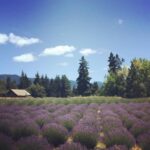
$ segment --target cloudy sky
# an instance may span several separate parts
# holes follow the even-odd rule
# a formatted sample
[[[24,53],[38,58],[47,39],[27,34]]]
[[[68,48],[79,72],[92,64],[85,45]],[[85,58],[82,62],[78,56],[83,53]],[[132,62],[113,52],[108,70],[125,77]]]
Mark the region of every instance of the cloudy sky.
[[[0,74],[20,74],[23,69],[29,77],[34,77],[34,75],[37,71],[41,74],[46,74],[50,77],[54,77],[58,75],[66,74],[70,79],[75,80],[77,77],[77,72],[79,60],[83,54],[89,63],[89,71],[92,78],[97,81],[103,81],[107,71],[107,62],[109,54],[111,51],[118,54],[125,59],[125,64],[129,66],[131,59],[140,57],[150,59],[150,0],[71,0],[0,0]]]

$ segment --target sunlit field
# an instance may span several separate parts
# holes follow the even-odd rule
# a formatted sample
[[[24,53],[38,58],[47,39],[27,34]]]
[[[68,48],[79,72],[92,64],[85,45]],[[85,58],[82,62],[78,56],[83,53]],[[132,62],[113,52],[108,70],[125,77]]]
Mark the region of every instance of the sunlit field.
[[[35,98],[27,99],[15,99],[9,98],[0,100],[0,150],[69,150],[100,150],[104,149],[109,150],[149,150],[150,144],[150,98],[132,99],[125,99],[118,97],[75,97],[73,98],[41,98],[33,99]]]

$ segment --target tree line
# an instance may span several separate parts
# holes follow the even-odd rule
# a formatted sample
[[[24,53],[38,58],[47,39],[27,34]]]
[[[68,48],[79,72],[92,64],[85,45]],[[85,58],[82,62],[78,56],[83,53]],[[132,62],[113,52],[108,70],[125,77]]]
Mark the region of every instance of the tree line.
[[[0,81],[0,89],[1,95],[5,95],[6,91],[7,91],[12,88],[26,89],[30,92],[33,97],[56,97],[79,96],[99,95],[110,96],[117,96],[133,98],[134,97],[146,97],[150,96],[150,61],[146,59],[140,59],[142,58],[136,59],[136,58],[131,61],[131,63],[130,67],[127,67],[122,64],[126,61],[122,58],[120,58],[118,54],[114,54],[111,52],[108,58],[108,72],[104,82],[101,88],[100,89],[97,82],[91,83],[91,77],[89,77],[89,66],[84,56],[83,55],[79,61],[78,76],[76,80],[77,85],[75,85],[72,89],[70,81],[67,77],[66,75],[58,76],[57,76],[53,79],[54,78],[49,79],[46,75],[39,75],[39,73],[35,73],[35,78],[31,81],[23,71],[22,72],[20,78],[19,84],[17,85],[14,80],[13,82],[9,76],[5,81]]]
[[[142,97],[149,97],[150,95],[150,61],[146,59],[139,58],[139,59],[136,58],[131,61],[131,63],[130,67],[127,67],[123,65],[123,64],[125,60],[119,57],[117,54],[115,55],[112,53],[111,52],[108,61],[109,67],[107,76],[101,89],[101,95],[114,96],[118,96],[131,98]]]

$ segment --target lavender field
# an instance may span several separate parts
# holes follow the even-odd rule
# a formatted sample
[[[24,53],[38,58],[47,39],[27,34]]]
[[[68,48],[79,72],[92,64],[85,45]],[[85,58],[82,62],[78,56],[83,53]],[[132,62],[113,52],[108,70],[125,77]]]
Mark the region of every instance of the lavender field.
[[[107,103],[99,104],[94,103],[88,104],[70,104],[66,105],[62,104],[42,104],[38,106],[36,105],[0,105],[0,150],[100,150],[104,149],[109,150],[150,150],[150,102],[144,102],[142,103],[117,103],[105,104]]]

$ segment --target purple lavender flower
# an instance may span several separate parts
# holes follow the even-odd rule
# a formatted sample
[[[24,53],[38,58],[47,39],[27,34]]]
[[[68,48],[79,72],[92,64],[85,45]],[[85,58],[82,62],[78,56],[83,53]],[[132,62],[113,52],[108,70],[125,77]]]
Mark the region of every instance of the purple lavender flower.
[[[87,148],[86,147],[81,145],[82,144],[77,143],[73,143],[69,144],[70,143],[64,143],[66,144],[59,146],[61,147],[57,149],[60,150],[87,150]]]
[[[49,123],[51,124],[44,125],[42,129],[43,135],[45,137],[46,137],[49,143],[55,146],[57,146],[61,144],[64,144],[67,139],[68,132],[67,131],[64,127],[55,123]]]
[[[109,146],[118,145],[125,145],[129,148],[130,148],[135,144],[135,140],[134,138],[130,133],[129,131],[124,128],[123,127],[121,128],[114,128],[114,129],[109,131],[106,133],[105,134],[104,141],[109,148]]]
[[[147,133],[141,134],[139,137],[138,135],[137,142],[139,144],[143,150],[149,150],[150,148],[150,129]]]
[[[141,121],[143,120],[139,120],[136,122],[134,122],[134,124],[130,130],[132,134],[136,137],[139,136],[139,135],[144,133],[148,131],[149,129],[150,131],[150,127],[148,123]]]
[[[94,148],[96,145],[98,138],[97,130],[94,129],[94,128],[78,124],[74,129],[73,136],[73,138],[74,142],[78,142],[82,144],[83,145],[84,145],[88,148]]]
[[[21,138],[17,143],[17,145],[16,143],[18,149],[21,150],[52,150],[51,146],[49,144],[46,139],[45,139],[41,137],[33,136],[29,136],[31,137]]]
[[[128,148],[124,145],[115,145],[111,147],[106,149],[107,150],[128,150]]]
[[[13,130],[13,138],[16,140],[20,139],[21,137],[25,137],[33,135],[37,135],[39,133],[39,129],[38,125],[33,122],[33,121],[29,119],[27,120],[16,122],[18,123],[14,125]]]

